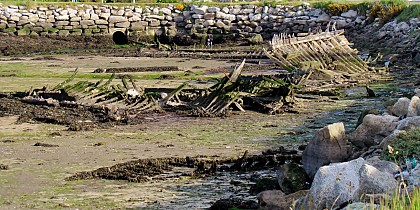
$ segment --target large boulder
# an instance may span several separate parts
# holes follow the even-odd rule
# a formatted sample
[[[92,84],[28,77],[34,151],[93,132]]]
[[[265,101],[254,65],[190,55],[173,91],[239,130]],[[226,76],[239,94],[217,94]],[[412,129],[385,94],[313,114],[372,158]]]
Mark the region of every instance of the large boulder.
[[[405,97],[403,98],[399,98],[397,102],[392,106],[391,110],[392,114],[399,117],[406,116],[407,114],[408,108],[410,103],[410,99],[409,99]]]
[[[362,194],[381,193],[388,193],[393,191],[396,186],[396,182],[392,174],[380,171],[366,162],[362,157],[348,162],[335,163],[320,168],[316,174],[308,196],[304,199],[302,208],[311,209],[320,209],[336,207],[344,204],[349,201],[359,201]]]
[[[396,126],[396,130],[407,130],[405,131],[411,130],[415,128],[416,128],[420,127],[420,116],[417,116],[413,117],[408,117],[400,121],[399,122],[397,128]]]
[[[349,155],[349,147],[347,144],[347,140],[345,137],[345,133],[344,124],[340,122],[340,123],[331,124],[323,128],[316,132],[314,137],[303,152],[302,159],[303,167],[308,175],[313,178],[319,167],[335,162],[339,162],[345,160]]]
[[[356,146],[360,148],[370,147],[377,145],[397,127],[399,118],[394,116],[388,115],[377,115],[369,114],[364,117],[362,124],[358,126],[356,130],[349,135],[349,141]]]
[[[366,164],[364,164],[359,171],[360,181],[359,185],[360,185],[359,191],[358,191],[356,195],[360,197],[360,195],[367,194],[374,194],[387,193],[391,192],[395,189],[396,185],[396,181],[392,173],[384,172],[381,171],[373,166]]]
[[[281,166],[279,170],[277,172],[277,177],[280,188],[284,193],[289,194],[302,190],[306,190],[309,189],[311,180],[302,167],[294,163],[288,163],[290,164],[285,164]]]

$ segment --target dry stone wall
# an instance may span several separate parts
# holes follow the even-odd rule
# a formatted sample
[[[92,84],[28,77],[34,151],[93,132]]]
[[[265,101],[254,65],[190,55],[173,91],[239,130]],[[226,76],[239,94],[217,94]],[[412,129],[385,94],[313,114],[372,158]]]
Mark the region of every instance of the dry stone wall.
[[[257,34],[268,35],[283,32],[293,33],[306,32],[311,28],[315,28],[319,25],[325,25],[330,21],[335,21],[338,29],[363,24],[366,17],[357,15],[356,11],[350,11],[337,16],[330,16],[320,9],[311,8],[308,3],[304,3],[300,6],[293,7],[281,5],[273,7],[266,6],[240,5],[221,7],[212,7],[191,5],[182,11],[170,4],[166,7],[162,8],[147,6],[143,8],[139,6],[129,6],[121,7],[105,5],[101,6],[93,5],[84,5],[60,7],[56,6],[39,6],[32,8],[11,5],[5,6],[0,6],[0,35],[58,35],[62,36],[73,35],[107,35],[119,31],[149,35],[166,35],[170,36],[200,34],[238,34],[246,36],[251,36]]]

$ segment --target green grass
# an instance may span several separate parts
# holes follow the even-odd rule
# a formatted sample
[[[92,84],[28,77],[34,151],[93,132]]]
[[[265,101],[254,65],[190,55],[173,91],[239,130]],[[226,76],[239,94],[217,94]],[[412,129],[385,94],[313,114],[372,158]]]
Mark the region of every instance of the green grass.
[[[392,197],[385,197],[385,199],[381,200],[380,203],[380,210],[416,210],[420,209],[420,188],[415,188],[412,192],[408,192],[403,189],[401,193],[399,191],[398,187],[397,187],[394,192]]]
[[[397,20],[400,21],[407,21],[411,19],[412,18],[420,17],[420,4],[412,4],[414,5],[410,5],[403,10],[397,17]]]

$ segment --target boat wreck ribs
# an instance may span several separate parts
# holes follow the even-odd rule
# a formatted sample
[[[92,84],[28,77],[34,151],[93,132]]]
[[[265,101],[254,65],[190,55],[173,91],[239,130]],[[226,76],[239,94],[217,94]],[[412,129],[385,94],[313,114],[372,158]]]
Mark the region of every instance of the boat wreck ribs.
[[[270,43],[270,49],[268,50],[264,49],[265,54],[274,62],[278,65],[287,68],[307,69],[334,70],[344,71],[350,73],[356,73],[368,71],[368,64],[357,55],[357,50],[351,48],[349,42],[344,35],[344,30],[335,30],[335,23],[330,27],[329,23],[325,31],[319,28],[314,32],[309,32],[305,37],[297,37],[283,33],[278,35],[274,35]]]

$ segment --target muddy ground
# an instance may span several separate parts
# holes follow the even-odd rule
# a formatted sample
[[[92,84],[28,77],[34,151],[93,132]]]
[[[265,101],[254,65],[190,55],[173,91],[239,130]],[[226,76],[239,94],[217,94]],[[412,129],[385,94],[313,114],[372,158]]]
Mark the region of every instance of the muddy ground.
[[[394,65],[390,70],[375,78],[385,82],[369,84],[379,97],[368,98],[364,87],[354,87],[340,91],[341,95],[328,97],[304,93],[297,94],[296,113],[285,113],[277,115],[269,115],[248,111],[244,113],[236,112],[226,118],[196,118],[172,112],[162,112],[139,116],[138,121],[130,125],[106,122],[100,114],[94,115],[90,110],[55,107],[39,107],[8,98],[0,98],[0,184],[0,209],[28,209],[73,208],[104,209],[119,208],[156,209],[198,209],[207,208],[218,199],[234,196],[256,201],[255,195],[251,195],[250,189],[255,183],[256,177],[275,177],[275,168],[236,172],[216,170],[214,176],[190,176],[198,167],[186,167],[186,157],[201,157],[207,160],[240,158],[247,150],[249,155],[257,155],[268,149],[284,148],[299,151],[298,146],[307,143],[313,135],[313,131],[331,123],[343,121],[348,133],[354,129],[360,114],[363,110],[374,108],[384,110],[395,98],[409,94],[420,81],[419,69],[414,67],[401,67]],[[94,54],[83,54],[7,56],[0,57],[0,92],[23,91],[48,85],[53,86],[67,78],[78,67],[80,75],[76,80],[96,80],[105,77],[107,73],[92,73],[99,68],[146,68],[156,66],[176,66],[179,70],[168,72],[159,70],[130,73],[134,75],[138,86],[147,87],[174,88],[186,81],[200,87],[207,87],[215,83],[212,79],[221,77],[240,60],[222,59],[120,57],[109,57],[109,52],[124,52],[121,48]],[[130,174],[121,180],[113,180],[119,173],[109,180],[99,175],[98,171],[108,170],[118,164],[127,165],[145,164],[145,159],[156,159],[180,160],[182,164],[170,164],[156,171],[156,176],[150,173],[140,177]],[[16,43],[23,43],[22,52],[32,49],[31,44],[41,48],[38,41],[28,42],[20,37],[16,39],[0,39],[1,46],[10,46],[2,49],[2,53],[20,50]],[[267,62],[261,59],[261,63],[250,62],[245,73],[268,73],[275,70],[272,65],[258,65]],[[89,129],[75,131],[71,128],[73,123],[85,123]],[[70,178],[85,173],[89,175],[79,180]],[[92,48],[102,48],[102,43],[92,42]],[[140,183],[126,181],[130,178],[139,178]],[[161,75],[172,75],[163,79]]]

